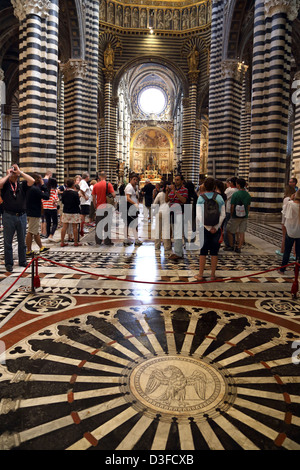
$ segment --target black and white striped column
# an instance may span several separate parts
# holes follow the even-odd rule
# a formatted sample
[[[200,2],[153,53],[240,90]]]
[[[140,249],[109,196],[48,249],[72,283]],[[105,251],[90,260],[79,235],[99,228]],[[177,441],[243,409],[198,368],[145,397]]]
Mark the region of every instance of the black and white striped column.
[[[199,178],[200,156],[200,126],[198,121],[197,123],[197,87],[198,73],[194,72],[190,72],[189,98],[183,98],[183,111],[182,134],[182,175],[186,181],[191,181],[197,185]]]
[[[223,32],[224,4],[224,0],[212,0],[211,42],[210,55],[210,74],[209,97],[209,145],[207,167],[208,175],[215,177],[215,176],[219,177],[218,164],[220,156],[220,147],[222,143],[223,134],[219,132],[219,126],[220,112],[223,106],[222,97],[223,97],[222,90],[222,72],[221,68],[222,58]],[[224,175],[219,175],[222,177],[227,177]]]
[[[64,168],[64,82],[61,71],[59,72],[58,87],[58,94],[57,117],[57,149],[56,172],[56,176],[57,180],[60,185],[64,184],[65,175]]]
[[[252,197],[251,212],[265,214],[268,218],[280,214],[282,207],[282,197],[284,189],[286,164],[290,83],[291,47],[291,38],[292,22],[297,15],[298,0],[292,0],[288,2],[284,0],[255,0],[254,24],[253,65],[252,94],[251,154],[249,177],[250,188]]]
[[[300,183],[300,71],[297,71],[294,76],[293,83],[293,91],[292,100],[295,106],[295,120],[294,124],[293,147],[293,174],[298,180]]]
[[[15,13],[20,22],[19,36],[20,40],[19,75],[19,83],[20,139],[20,166],[28,171],[37,171],[44,174],[46,168],[55,172],[56,158],[56,128],[57,92],[58,44],[58,0],[12,0]]]
[[[84,171],[88,171],[88,155],[86,150],[89,133],[88,123],[85,119],[85,113],[84,108],[85,104],[83,99],[84,89],[86,85],[86,77],[87,65],[86,61],[82,60],[71,59],[67,63],[62,65],[62,69],[64,78],[64,108],[65,112],[64,119],[65,123],[64,144],[64,154],[65,176],[73,177],[77,174],[81,174]]]
[[[3,106],[5,102],[5,87],[4,76],[4,72],[1,68],[0,71],[0,177],[4,176],[4,171],[2,162],[3,160],[2,140],[3,136],[2,128],[3,114],[2,109],[3,111]]]

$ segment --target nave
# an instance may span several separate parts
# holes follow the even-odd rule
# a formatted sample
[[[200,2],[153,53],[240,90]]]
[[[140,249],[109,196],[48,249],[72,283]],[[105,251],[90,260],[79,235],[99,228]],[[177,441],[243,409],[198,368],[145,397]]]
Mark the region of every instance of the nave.
[[[279,224],[263,225],[250,220],[245,247],[241,254],[220,251],[217,273],[219,282],[210,282],[208,265],[206,284],[195,283],[194,277],[198,269],[198,251],[186,250],[183,261],[171,262],[163,250],[154,250],[154,243],[144,234],[142,247],[124,247],[120,239],[111,247],[95,246],[93,229],[83,237],[81,247],[51,245],[50,251],[39,260],[38,273],[41,285],[31,292],[31,269],[27,270],[1,301],[0,328],[0,345],[6,345],[0,366],[0,450],[49,450],[157,451],[230,450],[300,450],[300,380],[299,376],[300,302],[290,294],[295,272],[292,266],[283,277],[275,269],[282,260],[274,252],[280,246],[281,234]],[[0,267],[0,296],[16,279],[23,269],[15,267],[13,274]]]

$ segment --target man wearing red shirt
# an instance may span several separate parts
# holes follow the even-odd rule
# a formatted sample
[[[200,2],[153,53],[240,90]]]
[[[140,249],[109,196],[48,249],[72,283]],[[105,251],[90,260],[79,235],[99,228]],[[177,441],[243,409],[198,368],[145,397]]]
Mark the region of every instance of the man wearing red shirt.
[[[111,183],[106,183],[106,174],[103,170],[98,177],[100,181],[93,186],[92,194],[93,198],[94,207],[96,208],[96,234],[95,238],[96,240],[96,244],[101,244],[103,239],[105,245],[111,246],[113,243],[111,240],[111,225],[113,212],[112,210],[112,206],[106,202],[106,197],[107,193],[111,194],[115,199],[115,192]],[[107,218],[109,220],[104,220]]]

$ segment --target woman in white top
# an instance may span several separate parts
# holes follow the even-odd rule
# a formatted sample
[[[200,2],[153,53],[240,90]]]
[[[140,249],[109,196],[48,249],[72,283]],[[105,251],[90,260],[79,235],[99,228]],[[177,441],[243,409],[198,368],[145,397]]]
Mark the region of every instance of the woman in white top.
[[[163,241],[164,249],[166,251],[171,250],[170,227],[170,220],[169,216],[170,212],[168,203],[165,201],[166,183],[161,183],[160,190],[156,196],[153,203],[153,207],[155,211],[156,215],[155,236],[155,249],[160,249],[161,241]],[[158,212],[156,209],[156,205],[159,206]]]
[[[284,224],[286,229],[285,244],[284,252],[280,272],[284,273],[286,268],[284,267],[289,263],[289,259],[292,248],[295,242],[296,260],[300,261],[300,189],[296,193],[294,198],[287,202],[284,209],[283,214],[285,218]]]
[[[285,218],[284,213],[286,205],[291,199],[291,197],[295,194],[295,190],[292,186],[288,185],[285,190],[283,201],[282,214],[282,219],[281,223],[282,227],[282,239],[281,250],[276,250],[276,254],[283,256],[285,243],[286,229],[284,223],[285,225]]]

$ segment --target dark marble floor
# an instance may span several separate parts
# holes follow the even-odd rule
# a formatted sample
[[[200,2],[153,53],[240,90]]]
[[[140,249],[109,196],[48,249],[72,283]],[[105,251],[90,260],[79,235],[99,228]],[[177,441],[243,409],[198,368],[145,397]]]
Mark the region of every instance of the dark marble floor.
[[[38,272],[41,285],[31,292],[31,273],[27,271],[5,295],[0,306],[0,449],[42,450],[163,451],[234,450],[300,450],[300,300],[290,295],[295,272],[289,268],[286,276],[278,275],[276,268],[281,262],[274,253],[280,242],[280,231],[277,225],[263,226],[254,222],[249,224],[247,243],[241,255],[220,251],[217,282],[209,282],[209,260],[206,275],[208,283],[194,283],[198,267],[198,252],[186,250],[184,259],[179,262],[171,262],[162,247],[159,252],[147,236],[142,247],[124,247],[119,241],[111,248],[95,247],[93,231],[82,239],[83,246],[76,248],[71,245],[64,249],[52,243],[51,250],[39,261]],[[12,284],[22,271],[16,268],[14,273],[9,275],[2,269],[0,273],[0,296]]]

